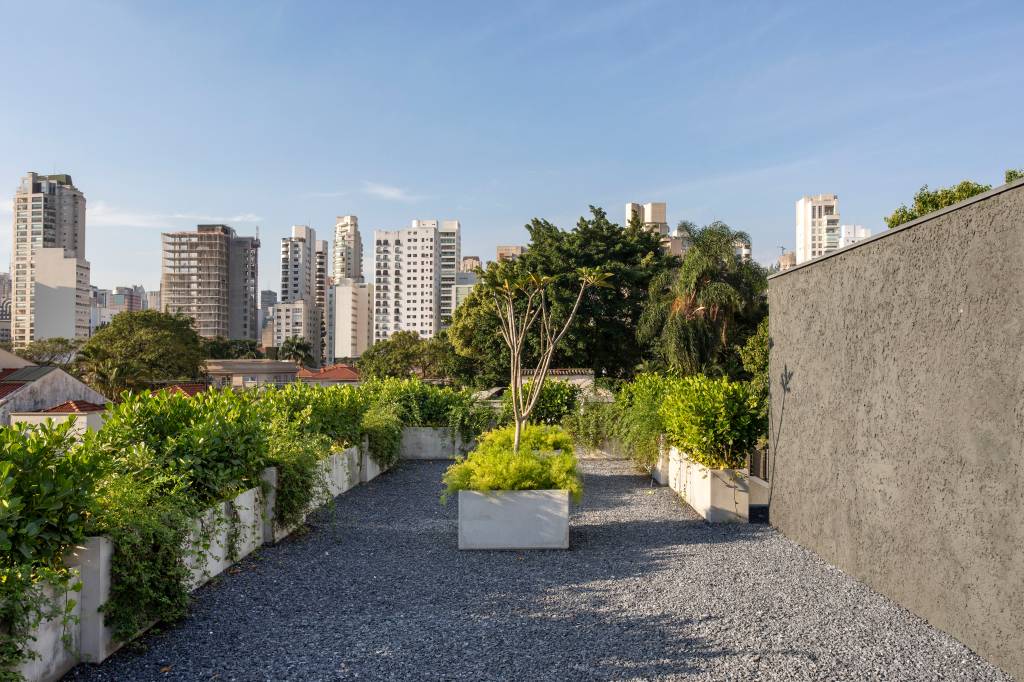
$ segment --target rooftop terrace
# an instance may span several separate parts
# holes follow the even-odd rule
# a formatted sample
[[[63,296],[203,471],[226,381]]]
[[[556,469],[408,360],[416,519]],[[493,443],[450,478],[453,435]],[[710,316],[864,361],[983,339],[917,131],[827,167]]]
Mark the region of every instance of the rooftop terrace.
[[[310,519],[311,531],[262,550],[198,592],[191,615],[181,623],[142,637],[142,647],[123,650],[99,666],[78,666],[69,680],[116,680],[548,679],[571,680],[612,679],[804,680],[923,679],[1010,680],[964,646],[764,525],[707,525],[668,488],[655,487],[623,460],[584,459],[586,494],[573,511],[570,552],[460,552],[456,547],[456,504],[438,505],[439,479],[446,463],[406,461],[401,467],[342,496]]]

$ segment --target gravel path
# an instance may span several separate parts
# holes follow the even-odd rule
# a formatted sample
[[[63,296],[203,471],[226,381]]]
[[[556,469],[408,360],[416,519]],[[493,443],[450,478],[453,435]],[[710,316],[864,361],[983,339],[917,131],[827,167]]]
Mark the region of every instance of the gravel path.
[[[620,460],[587,460],[584,504],[573,512],[571,551],[461,552],[456,549],[456,502],[442,508],[437,501],[442,462],[411,462],[338,498],[336,505],[313,516],[311,533],[268,547],[241,563],[239,573],[226,575],[197,593],[192,613],[184,622],[152,634],[98,666],[79,666],[67,679],[86,680],[520,680],[665,679],[748,680],[1010,680],[960,644],[764,526],[707,526],[667,488],[653,488]]]

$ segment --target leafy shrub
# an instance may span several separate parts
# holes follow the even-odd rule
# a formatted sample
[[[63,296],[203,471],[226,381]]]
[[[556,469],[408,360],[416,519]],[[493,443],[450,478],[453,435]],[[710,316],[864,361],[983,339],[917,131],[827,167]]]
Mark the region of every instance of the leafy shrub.
[[[48,423],[36,426],[19,425],[0,429],[0,564],[6,567],[22,565],[58,567],[65,552],[83,538],[87,519],[91,511],[93,485],[100,472],[98,461],[77,445],[69,421],[60,424]]]
[[[368,403],[372,405],[386,404],[395,406],[401,420],[405,426],[448,427],[460,433],[465,441],[471,440],[489,426],[493,418],[490,408],[476,400],[468,390],[434,385],[415,379],[388,378],[371,380],[360,387]]]
[[[400,417],[398,408],[392,404],[376,404],[364,414],[362,427],[364,432],[367,436],[370,454],[376,463],[383,469],[389,468],[398,461],[401,445],[403,423]]]
[[[563,421],[562,425],[571,435],[574,442],[579,445],[594,449],[600,448],[616,436],[615,428],[620,417],[619,403],[613,402],[596,402],[592,401],[582,403],[579,409],[568,415]]]
[[[74,600],[61,605],[47,598],[45,587],[63,590],[80,588],[80,583],[71,584],[71,575],[62,564],[63,555],[84,537],[86,526],[93,504],[93,484],[99,473],[99,463],[74,443],[70,421],[60,424],[49,423],[32,427],[24,425],[0,428],[0,679],[18,679],[15,667],[36,655],[27,648],[32,631],[42,620],[62,616],[69,619]]]
[[[289,419],[280,414],[273,417],[269,425],[269,444],[267,464],[278,468],[278,476],[274,512],[274,522],[280,528],[290,528],[301,522],[314,503],[328,497],[328,487],[326,474],[319,464],[331,454],[331,438],[322,434],[310,434],[305,431],[305,424],[311,417],[311,408],[307,407],[304,411]]]
[[[581,389],[577,386],[567,382],[549,379],[544,382],[536,404],[528,419],[529,423],[553,425],[560,424],[569,415],[576,411],[581,395]],[[513,422],[512,390],[507,390],[502,398],[501,417],[501,424]],[[532,386],[532,380],[524,383],[523,392],[527,396]]]
[[[661,411],[668,440],[697,462],[714,469],[745,467],[747,456],[756,446],[759,437],[764,433],[766,426],[761,409],[761,401],[746,382],[731,382],[725,378],[712,379],[702,375],[696,375],[678,381],[666,395]]]
[[[568,490],[578,502],[582,492],[582,483],[577,470],[577,461],[572,449],[572,440],[565,431],[557,427],[526,425],[521,435],[521,448],[518,454],[513,453],[514,427],[506,427],[485,433],[480,439],[478,447],[465,458],[461,458],[449,467],[442,479],[446,487],[442,502],[458,490],[488,491],[511,490]]]
[[[617,398],[616,419],[614,427],[614,434],[628,456],[642,469],[650,471],[656,463],[659,455],[659,440],[665,432],[665,425],[661,410],[666,396],[680,380],[653,374],[641,374],[632,382],[623,386]]]
[[[345,386],[317,386],[297,381],[282,388],[269,388],[258,393],[249,393],[250,399],[259,403],[270,419],[277,415],[290,419],[297,419],[299,414],[308,409],[308,415],[301,419],[303,432],[326,436],[333,443],[343,449],[359,443],[362,417],[368,405],[368,397],[361,389]]]

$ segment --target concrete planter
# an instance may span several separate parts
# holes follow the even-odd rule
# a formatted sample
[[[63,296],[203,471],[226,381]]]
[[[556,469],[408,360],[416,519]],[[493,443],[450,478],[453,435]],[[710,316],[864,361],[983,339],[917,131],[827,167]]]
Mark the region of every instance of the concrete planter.
[[[669,454],[668,450],[664,445],[663,440],[659,439],[659,455],[655,465],[652,470],[652,478],[660,485],[669,485]]]
[[[402,440],[400,454],[400,459],[417,460],[450,460],[468,453],[475,445],[476,441],[463,442],[460,434],[447,427],[404,427],[402,433]]]
[[[351,447],[341,452],[333,453],[320,463],[320,470],[326,482],[326,494],[324,499],[313,502],[311,510],[324,505],[334,498],[359,484],[360,480],[360,451],[358,447]],[[264,498],[262,518],[262,543],[273,544],[285,538],[295,530],[295,526],[282,529],[275,521],[276,517],[275,512],[279,474],[277,467],[268,467],[261,475],[266,492]]]
[[[361,455],[360,478],[360,483],[368,483],[380,475],[384,471],[370,455],[368,451],[364,450]]]
[[[718,523],[727,522],[749,522],[749,480],[746,471],[738,469],[711,469],[691,460],[674,447],[670,447],[668,458],[668,484],[674,490],[699,514],[710,522]]]
[[[79,620],[81,613],[81,605],[78,593],[71,591],[64,591],[48,587],[43,590],[46,597],[60,614],[54,618],[45,620],[31,633],[34,640],[28,643],[28,648],[39,657],[25,662],[16,669],[25,680],[35,682],[53,682],[60,679],[77,664],[81,629]],[[67,604],[75,604],[69,614],[68,624],[64,623],[64,615]],[[70,584],[74,585],[78,579],[78,571],[74,569]]]
[[[242,493],[232,500],[217,505],[207,510],[194,524],[189,539],[190,552],[186,556],[186,564],[191,571],[190,588],[194,590],[221,573],[238,560],[246,556],[263,544],[262,502],[259,488],[252,488]]]
[[[458,549],[506,550],[533,549],[569,549],[569,492],[562,490],[525,490],[521,491],[458,491]]]

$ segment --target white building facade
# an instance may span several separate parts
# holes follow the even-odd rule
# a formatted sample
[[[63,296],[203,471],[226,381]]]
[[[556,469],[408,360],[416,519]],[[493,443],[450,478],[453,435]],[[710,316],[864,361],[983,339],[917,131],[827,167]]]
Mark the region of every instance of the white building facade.
[[[461,242],[459,221],[414,220],[408,229],[393,231],[374,231],[374,291],[373,338],[375,342],[385,340],[398,331],[413,331],[423,338],[430,338],[447,322],[454,307],[454,286],[461,255]],[[448,314],[442,318],[442,303]]]
[[[21,348],[35,340],[58,336],[83,339],[89,336],[89,265],[85,255],[86,199],[74,185],[71,176],[66,174],[44,175],[29,172],[21,180],[14,199],[13,237],[11,271],[11,339],[15,348]]]
[[[805,196],[796,202],[796,263],[799,264],[838,249],[840,237],[840,222],[839,199],[836,194],[820,194],[811,196]]]
[[[358,226],[358,217],[353,215],[337,216],[335,227],[332,274],[336,283],[346,279],[363,282],[363,262],[362,241]]]

